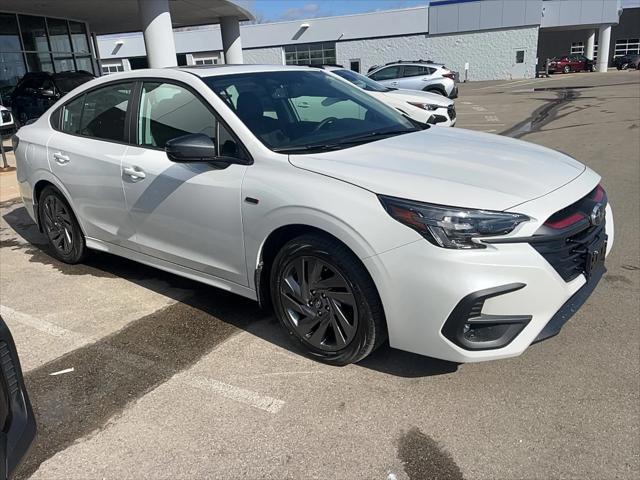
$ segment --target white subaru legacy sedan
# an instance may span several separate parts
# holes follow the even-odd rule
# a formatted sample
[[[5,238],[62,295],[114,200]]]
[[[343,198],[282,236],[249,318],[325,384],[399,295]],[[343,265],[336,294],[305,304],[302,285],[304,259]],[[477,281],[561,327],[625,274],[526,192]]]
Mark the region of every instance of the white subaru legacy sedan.
[[[556,334],[596,286],[604,271],[604,258],[613,244],[613,217],[598,174],[564,154],[526,142],[458,129],[418,127],[396,110],[332,74],[316,68],[248,65],[184,69],[150,69],[111,75],[87,82],[58,101],[37,122],[21,128],[14,139],[21,195],[28,212],[50,241],[52,253],[63,262],[80,263],[90,249],[112,253],[254,299],[272,308],[291,338],[310,356],[339,366],[362,359],[387,339],[392,347],[456,362],[470,362],[518,356],[532,343]],[[302,105],[297,98],[318,97]]]

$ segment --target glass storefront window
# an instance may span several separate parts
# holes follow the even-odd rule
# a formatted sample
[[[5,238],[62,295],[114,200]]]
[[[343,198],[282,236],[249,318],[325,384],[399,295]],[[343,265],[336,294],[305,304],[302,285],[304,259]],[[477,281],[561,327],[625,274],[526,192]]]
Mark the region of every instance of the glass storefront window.
[[[54,67],[56,72],[74,71],[75,69],[74,61],[72,56],[67,54],[54,54]]]
[[[20,25],[24,50],[31,51],[49,51],[50,49],[48,43],[44,17],[40,17],[24,15],[19,15]]]
[[[28,69],[31,72],[38,72],[42,71],[54,73],[53,64],[50,53],[26,53]]]
[[[69,25],[71,33],[74,52],[79,53],[90,53],[89,45],[87,39],[85,24],[79,22],[69,21]]]
[[[71,42],[68,28],[66,20],[47,18],[47,23],[48,27],[51,50],[55,52],[71,52]]]
[[[0,52],[5,52],[20,51],[21,47],[16,16],[12,14],[0,14]]]
[[[83,70],[89,72],[93,72],[93,67],[92,58],[89,56],[84,56],[80,57],[76,57],[76,69],[79,70]]]

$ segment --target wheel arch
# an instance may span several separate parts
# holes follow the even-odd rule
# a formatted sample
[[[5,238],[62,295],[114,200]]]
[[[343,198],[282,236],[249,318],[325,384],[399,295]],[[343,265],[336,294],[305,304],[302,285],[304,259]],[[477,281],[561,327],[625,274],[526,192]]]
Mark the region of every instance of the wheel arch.
[[[439,85],[430,85],[423,88],[423,91],[428,92],[436,92],[446,97],[447,97],[446,90],[443,86]]]
[[[353,244],[353,242],[343,240],[325,229],[302,223],[291,223],[293,224],[282,225],[276,228],[269,233],[262,244],[258,253],[257,265],[254,275],[255,286],[257,298],[260,306],[269,309],[271,308],[270,282],[271,272],[275,258],[284,245],[291,240],[301,235],[311,233],[324,236],[338,242],[348,249],[360,263],[365,271],[369,276],[378,296],[382,302],[378,289],[373,276],[361,258],[349,244]]]
[[[33,191],[33,201],[34,215],[39,231],[43,233],[42,223],[40,218],[39,203],[39,198],[45,188],[49,186],[53,188],[60,193],[70,207],[72,212],[78,223],[83,234],[86,236],[86,232],[81,220],[76,213],[73,203],[70,199],[70,196],[64,187],[54,178],[47,177],[38,179],[34,184]]]

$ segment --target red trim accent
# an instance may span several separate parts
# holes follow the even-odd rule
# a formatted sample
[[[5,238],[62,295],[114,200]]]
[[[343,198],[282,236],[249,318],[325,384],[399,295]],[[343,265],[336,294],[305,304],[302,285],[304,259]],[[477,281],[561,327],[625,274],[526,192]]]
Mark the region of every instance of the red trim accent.
[[[562,219],[551,222],[547,221],[544,225],[554,229],[563,229],[577,223],[585,218],[584,214],[577,212]]]
[[[602,186],[598,185],[596,188],[592,199],[597,202],[601,202],[604,198],[605,194],[605,192]]]

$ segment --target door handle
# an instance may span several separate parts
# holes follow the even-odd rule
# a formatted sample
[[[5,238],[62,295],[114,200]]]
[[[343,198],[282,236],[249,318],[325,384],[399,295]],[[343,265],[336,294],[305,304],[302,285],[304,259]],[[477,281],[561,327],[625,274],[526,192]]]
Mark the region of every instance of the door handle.
[[[53,157],[56,163],[63,165],[69,163],[70,159],[67,155],[65,155],[60,152],[53,153]]]
[[[297,105],[300,108],[309,108],[309,103],[304,101],[300,102],[298,102]]]
[[[144,171],[138,167],[124,167],[123,170],[123,174],[124,174],[130,177],[133,181],[141,180],[147,177]]]
[[[396,81],[392,81],[390,84],[394,86],[398,85],[398,82]]]

